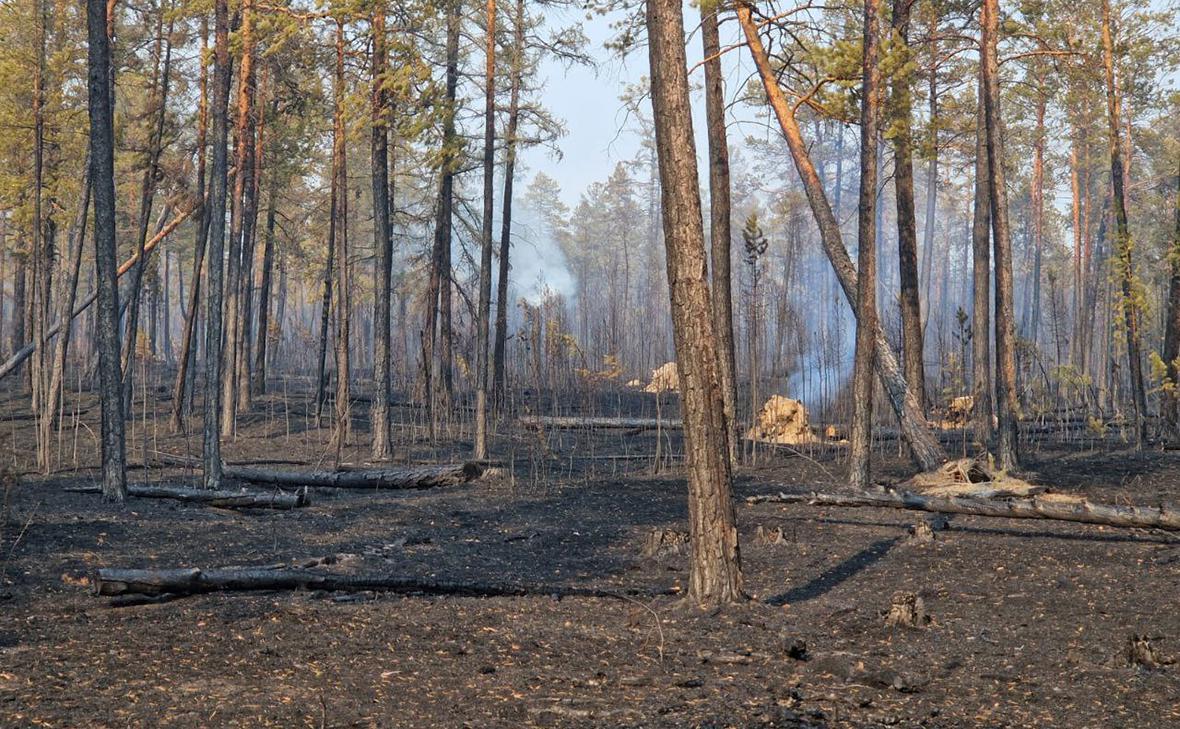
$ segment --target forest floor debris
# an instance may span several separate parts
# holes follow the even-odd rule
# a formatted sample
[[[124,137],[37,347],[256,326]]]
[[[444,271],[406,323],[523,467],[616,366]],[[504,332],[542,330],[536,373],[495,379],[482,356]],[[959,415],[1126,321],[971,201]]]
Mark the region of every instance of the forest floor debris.
[[[686,531],[685,483],[677,473],[649,476],[642,461],[567,460],[533,481],[525,454],[474,490],[461,486],[415,491],[322,491],[312,508],[245,513],[149,498],[117,507],[62,487],[93,482],[93,470],[24,480],[16,490],[0,554],[12,556],[0,594],[0,726],[299,726],[514,727],[534,725],[648,727],[721,726],[840,727],[1049,727],[1180,724],[1180,671],[1168,661],[1180,652],[1180,618],[1173,607],[1180,542],[1171,534],[1069,523],[954,516],[954,538],[901,549],[913,512],[764,502],[738,511],[749,604],[706,615],[679,607],[689,578],[686,553],[646,561],[640,553],[653,530]],[[346,574],[380,573],[442,583],[535,584],[548,588],[536,594],[492,597],[303,591],[199,594],[179,600],[140,599],[115,608],[80,581],[96,568],[279,564]],[[1180,501],[1180,453],[1029,448],[1030,479],[1092,501]],[[328,429],[286,436],[260,418],[227,444],[227,459],[244,460],[288,453],[312,462],[332,452]],[[812,488],[842,469],[835,450],[805,459],[768,455],[756,470],[739,469],[737,493],[746,497],[768,481]],[[652,447],[656,433],[561,431],[550,444],[561,453],[623,454]],[[887,627],[883,618],[897,593],[918,594],[935,620],[920,631]],[[406,458],[447,461],[464,456],[470,444],[457,440],[405,448]],[[561,587],[676,592],[656,598],[560,597]],[[909,475],[909,465],[878,451],[880,472],[898,481]],[[783,530],[787,545],[758,543],[757,527]],[[187,456],[185,436],[161,437],[156,447]],[[1131,663],[1131,636],[1148,636],[1141,660]],[[363,464],[367,443],[346,448],[344,460]],[[181,482],[188,471],[153,469],[160,481]],[[664,441],[673,450],[683,448],[675,432]]]

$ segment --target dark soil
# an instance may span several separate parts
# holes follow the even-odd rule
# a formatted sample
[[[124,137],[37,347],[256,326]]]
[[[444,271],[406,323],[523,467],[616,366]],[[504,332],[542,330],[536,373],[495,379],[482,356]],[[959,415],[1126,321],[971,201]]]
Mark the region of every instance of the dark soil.
[[[675,469],[650,475],[656,433],[538,434],[502,426],[494,452],[505,464],[496,476],[465,486],[401,493],[315,491],[313,507],[291,512],[239,512],[135,498],[120,508],[61,488],[95,478],[93,435],[69,418],[60,448],[66,469],[47,477],[26,477],[9,495],[0,540],[0,726],[509,727],[521,726],[1180,727],[1180,666],[1129,666],[1126,652],[1132,635],[1146,636],[1164,659],[1180,655],[1180,535],[1060,523],[957,517],[928,544],[909,539],[908,528],[925,515],[881,510],[738,504],[749,604],[706,615],[659,591],[679,588],[687,580],[686,555],[640,556],[652,529],[686,529],[685,485]],[[445,581],[535,586],[535,595],[510,598],[283,593],[219,594],[155,601],[95,598],[85,582],[94,568],[295,564],[337,554],[342,569]],[[1180,455],[1044,444],[1030,447],[1030,479],[1098,499],[1143,503],[1180,499]],[[330,467],[329,430],[316,429],[282,397],[263,399],[226,447],[227,460],[292,460]],[[822,488],[843,473],[839,449],[765,452],[739,475],[739,496],[789,487]],[[200,438],[167,435],[165,402],[138,417],[128,442],[132,462],[151,464],[161,453],[194,454]],[[417,461],[462,457],[466,437],[458,425],[432,445],[415,410],[399,410],[399,455]],[[921,628],[886,628],[884,616],[898,592],[919,595],[930,620]],[[32,424],[13,419],[0,423],[15,468],[32,469]],[[910,472],[890,443],[879,456],[882,475],[897,480]],[[365,459],[366,426],[358,411],[356,441],[339,459],[356,465]],[[619,598],[556,597],[564,586],[619,591]],[[192,477],[185,469],[151,467],[146,480],[177,482]],[[784,543],[764,545],[754,535],[782,528]],[[97,408],[83,397],[86,426],[97,432]],[[678,435],[664,433],[664,454],[679,453]],[[25,411],[17,397],[4,406],[11,415]]]

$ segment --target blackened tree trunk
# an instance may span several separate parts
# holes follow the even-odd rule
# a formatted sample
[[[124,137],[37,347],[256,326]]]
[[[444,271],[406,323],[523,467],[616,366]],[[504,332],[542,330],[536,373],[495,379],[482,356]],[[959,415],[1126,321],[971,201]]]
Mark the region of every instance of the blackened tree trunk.
[[[1011,242],[1004,162],[1004,153],[997,52],[999,24],[999,0],[984,0],[981,11],[982,41],[982,71],[984,82],[984,107],[987,132],[988,174],[991,221],[994,250],[995,288],[996,394],[997,436],[997,465],[1002,470],[1016,469],[1019,464],[1017,433],[1018,406],[1017,402],[1015,352],[1016,346]]]
[[[899,296],[902,330],[903,365],[907,384],[925,410],[925,387],[923,331],[921,314],[913,165],[912,104],[911,75],[907,73],[894,73],[891,86],[891,108],[894,156],[894,177],[897,219],[900,290]],[[894,0],[891,24],[901,51],[909,56],[910,15],[915,0]]]
[[[858,275],[845,247],[839,223],[833,212],[819,175],[812,161],[792,106],[778,84],[777,77],[763,44],[749,4],[741,1],[737,6],[737,13],[748,47],[801,179],[820,233],[821,243],[848,302],[855,307],[858,296]],[[916,461],[923,470],[931,470],[946,461],[946,455],[930,429],[915,395],[909,391],[900,366],[882,331],[879,325],[876,329],[876,369],[899,423],[902,433]]]
[[[374,394],[370,413],[372,437],[371,458],[376,461],[389,459],[392,452],[389,411],[391,363],[390,293],[392,270],[392,241],[390,231],[387,95],[385,89],[386,47],[384,7],[373,10],[372,25],[373,44],[372,59],[372,109],[371,154],[374,231],[374,248],[376,259],[376,284],[373,325],[374,329]]]
[[[985,448],[992,442],[993,430],[991,359],[990,349],[991,327],[990,306],[991,275],[990,228],[991,223],[986,119],[983,104],[984,95],[983,76],[980,72],[976,125],[974,205],[971,236],[972,240],[973,284],[972,341],[973,402],[972,421],[976,441]]]
[[[690,535],[692,551],[689,598],[703,606],[735,602],[744,599],[739,547],[732,498],[729,434],[725,417],[720,368],[707,277],[707,268],[687,74],[682,7],[679,0],[648,0],[646,7],[653,115],[660,173],[663,219],[677,364],[683,404],[688,471]]]
[[[502,212],[499,269],[498,273],[495,336],[493,352],[493,401],[499,406],[505,402],[507,390],[506,371],[506,351],[513,194],[516,158],[518,142],[517,135],[520,112],[520,93],[522,81],[525,46],[524,26],[526,22],[524,0],[516,0],[515,6],[508,119],[505,134],[505,163]]]
[[[1114,68],[1111,9],[1109,0],[1103,0],[1102,33],[1103,51],[1109,130],[1109,143],[1115,235],[1115,259],[1123,296],[1122,309],[1126,339],[1135,431],[1137,446],[1142,448],[1146,435],[1146,392],[1142,364],[1140,324],[1141,294],[1135,278],[1132,253],[1133,245],[1130,236],[1126,203],[1125,181],[1126,171],[1123,155],[1120,118],[1120,95]]]
[[[221,488],[222,466],[220,451],[220,439],[222,352],[223,295],[224,291],[223,270],[225,232],[225,211],[227,187],[227,146],[228,126],[227,112],[230,81],[230,63],[228,39],[228,13],[227,0],[215,0],[215,57],[212,114],[212,164],[209,199],[206,208],[208,216],[205,376],[203,463],[205,488],[216,490]]]
[[[879,114],[879,40],[878,29],[880,0],[865,0],[863,8],[861,123],[861,170],[858,223],[858,282],[856,344],[852,388],[854,410],[850,438],[849,482],[856,488],[865,489],[870,485],[871,426],[873,391],[873,366],[875,355],[877,321],[876,248],[876,218]],[[913,223],[912,166],[909,178],[909,217]],[[898,181],[899,220],[901,215],[902,182]],[[908,156],[903,162],[908,166],[910,162]],[[915,244],[911,228],[911,245]],[[899,162],[898,177],[902,175]]]
[[[718,15],[720,6],[701,3],[701,28],[704,58],[706,118],[709,153],[710,243],[713,317],[719,357],[726,420],[730,435],[730,461],[735,464],[738,456],[738,439],[736,411],[736,367],[733,325],[731,257],[732,226],[729,156],[725,118],[724,82],[721,65]]]
[[[488,358],[494,200],[495,78],[495,46],[496,0],[486,0],[485,90],[483,170],[483,214],[481,233],[481,260],[480,264],[476,338],[475,429],[474,458],[485,459],[488,453],[488,433],[487,392],[489,368]]]
[[[90,169],[95,211],[95,248],[99,301],[98,333],[100,364],[100,389],[102,405],[102,437],[103,497],[120,502],[126,498],[126,473],[124,427],[122,411],[118,303],[114,168],[113,120],[110,87],[110,48],[107,33],[107,6],[105,0],[87,0],[88,49],[88,79],[91,158]]]

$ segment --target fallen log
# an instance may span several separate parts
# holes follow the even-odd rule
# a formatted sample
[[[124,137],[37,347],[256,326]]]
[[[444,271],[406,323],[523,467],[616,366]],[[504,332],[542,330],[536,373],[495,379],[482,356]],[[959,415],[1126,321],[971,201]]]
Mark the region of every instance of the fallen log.
[[[1100,503],[1056,494],[1042,494],[1027,498],[982,498],[930,496],[906,491],[887,492],[793,493],[766,494],[747,497],[747,504],[770,503],[803,503],[819,506],[846,507],[874,507],[1003,518],[1057,520],[1117,527],[1155,529],[1180,531],[1180,510],[1172,506],[1121,505]]]
[[[396,468],[343,471],[278,471],[265,469],[228,467],[223,470],[223,475],[232,480],[279,486],[358,489],[422,489],[463,484],[479,478],[484,473],[484,467],[476,463],[470,462],[459,464],[409,466]]]
[[[127,491],[130,496],[142,498],[163,498],[203,504],[223,508],[265,508],[285,510],[309,506],[311,502],[305,488],[293,493],[277,491],[271,492],[196,489],[191,487],[152,484],[128,484]],[[78,487],[66,487],[64,491],[74,493],[101,493],[101,485],[89,485]]]
[[[659,420],[652,418],[612,417],[568,416],[546,416],[522,415],[516,420],[524,427],[534,429],[621,429],[628,430],[681,429],[684,425],[680,419]]]
[[[343,574],[295,568],[251,567],[229,567],[225,568],[122,569],[101,568],[90,577],[93,594],[103,596],[144,595],[189,595],[227,591],[313,590],[340,592],[360,592],[364,591],[478,597],[508,597],[533,595],[567,597],[595,597],[620,598],[625,595],[640,594],[636,591],[559,586],[467,583],[457,583],[395,576]],[[651,596],[674,593],[669,591],[642,594]]]

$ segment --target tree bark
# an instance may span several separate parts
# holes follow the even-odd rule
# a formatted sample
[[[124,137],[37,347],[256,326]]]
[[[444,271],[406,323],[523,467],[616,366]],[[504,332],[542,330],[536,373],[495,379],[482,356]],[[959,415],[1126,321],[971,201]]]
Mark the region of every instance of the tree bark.
[[[222,475],[220,440],[222,353],[222,317],[224,292],[223,271],[225,231],[225,210],[227,190],[227,116],[230,80],[230,64],[228,40],[228,13],[227,0],[215,0],[215,56],[212,119],[212,167],[210,183],[210,198],[206,208],[209,219],[207,251],[207,272],[204,415],[203,444],[203,482],[205,489],[216,490],[220,488]]]
[[[276,486],[384,490],[423,489],[459,485],[478,479],[483,474],[484,468],[475,463],[410,466],[396,468],[350,471],[291,472],[235,467],[226,467],[224,472],[225,478],[246,482]]]
[[[103,477],[102,491],[104,499],[122,502],[126,496],[126,463],[121,388],[117,274],[114,265],[117,259],[116,238],[113,119],[110,80],[110,43],[107,33],[107,6],[105,0],[87,0],[88,42],[88,80],[90,135],[90,172],[95,212],[95,255],[99,305],[98,334],[102,420],[102,455]]]
[[[336,357],[335,430],[333,438],[339,458],[340,450],[351,440],[350,363],[351,318],[351,266],[349,262],[347,144],[343,107],[345,98],[345,80],[344,19],[337,19],[336,40],[336,65],[334,81],[334,146],[336,150],[336,178],[334,182],[336,207],[333,213],[336,219],[334,244],[336,248],[337,290],[335,353]]]
[[[130,484],[127,488],[128,496],[140,498],[162,498],[194,503],[199,503],[219,508],[264,508],[286,510],[304,507],[310,505],[310,500],[305,490],[294,493],[287,493],[279,491],[265,492],[256,492],[228,490],[213,491],[182,486],[151,484]],[[92,493],[98,491],[98,487],[82,486],[80,487],[67,487],[65,491],[75,493]]]
[[[382,575],[354,575],[295,568],[240,568],[212,569],[183,568],[173,569],[99,569],[92,576],[91,583],[94,594],[104,596],[144,595],[153,596],[165,594],[188,595],[225,591],[315,590],[341,592],[386,592],[398,594],[420,594],[477,597],[517,597],[533,595],[568,597],[623,598],[633,602],[632,591],[546,585],[501,585],[473,583],[452,583],[433,580]],[[657,594],[663,595],[672,594],[666,591]]]
[[[736,464],[738,457],[738,429],[736,413],[736,361],[733,326],[731,257],[732,228],[730,167],[725,116],[724,83],[720,57],[719,20],[720,5],[711,6],[701,3],[701,29],[704,59],[706,119],[709,154],[710,238],[712,297],[712,311],[717,342],[725,414],[730,432],[730,464]]]
[[[1146,436],[1146,391],[1142,365],[1142,349],[1140,329],[1141,294],[1135,277],[1133,263],[1133,244],[1129,230],[1125,186],[1126,166],[1122,151],[1119,92],[1114,66],[1110,0],[1103,0],[1102,37],[1109,130],[1109,141],[1115,233],[1115,248],[1123,300],[1122,305],[1136,440],[1137,446],[1142,449]]]
[[[254,13],[253,0],[242,0],[240,33],[241,61],[237,94],[235,169],[229,237],[228,265],[225,284],[225,329],[224,376],[219,384],[222,388],[221,431],[231,437],[236,429],[236,414],[240,408],[239,399],[241,393],[238,385],[242,370],[246,365],[243,338],[247,323],[243,321],[245,309],[243,299],[249,296],[249,282],[244,272],[248,269],[247,256],[252,234],[255,163],[255,133],[254,106],[255,84],[254,59]]]
[[[753,496],[747,498],[747,503],[805,503],[820,506],[845,507],[876,507],[931,512],[1005,518],[1058,520],[1130,528],[1180,530],[1180,511],[1168,506],[1144,506],[1095,503],[1085,500],[1065,500],[1046,497],[991,499],[931,496],[905,491],[882,492],[787,494]]]
[[[516,0],[514,18],[514,36],[511,63],[511,82],[508,119],[505,135],[505,164],[502,211],[499,269],[498,273],[495,336],[493,362],[493,401],[499,406],[505,402],[507,393],[506,352],[509,278],[512,223],[513,189],[518,141],[517,136],[520,112],[520,97],[525,49],[524,25],[527,21],[525,13],[524,0]]]
[[[902,349],[904,370],[907,383],[925,413],[926,407],[923,330],[921,313],[913,164],[912,105],[911,76],[907,73],[894,73],[891,86],[891,103],[894,157],[894,175],[898,236],[898,252],[900,287],[899,297],[902,331]],[[891,26],[907,60],[911,52],[909,46],[910,15],[915,0],[893,0]]]
[[[481,234],[481,260],[480,265],[476,336],[475,430],[474,457],[478,459],[486,458],[488,453],[488,415],[487,411],[489,368],[488,356],[491,282],[494,192],[495,86],[495,50],[496,0],[486,0],[485,91],[483,164],[483,208]]]
[[[984,0],[981,11],[982,45],[982,71],[984,82],[984,108],[987,133],[988,177],[995,273],[996,404],[997,422],[997,465],[1000,470],[1012,470],[1018,467],[1017,420],[1019,414],[1016,390],[1016,372],[1015,357],[1016,343],[1013,294],[1012,251],[1007,198],[1002,121],[1000,107],[999,68],[997,50],[999,27],[999,0]]]
[[[849,480],[853,487],[863,489],[870,485],[870,457],[872,438],[873,369],[877,331],[876,222],[879,114],[879,40],[878,29],[880,0],[865,0],[863,7],[860,182],[858,224],[858,287],[854,368],[852,384],[853,410],[850,438]],[[909,175],[909,217],[913,223],[912,166]],[[902,215],[903,182],[898,181],[899,232]],[[902,177],[901,167],[910,163],[908,156],[898,164],[897,176]],[[911,388],[911,392],[920,400],[921,394]],[[903,316],[905,291],[903,278]],[[910,246],[915,245],[911,235]]]
[[[798,171],[820,232],[821,242],[848,302],[855,307],[858,287],[857,274],[843,242],[843,236],[801,133],[792,106],[779,86],[748,4],[739,2],[737,11],[750,53],[758,69],[764,89],[774,110]],[[908,389],[900,366],[879,325],[875,333],[877,372],[915,459],[923,470],[932,470],[946,460],[945,453],[927,423],[915,395]]]
[[[266,392],[268,344],[269,340],[271,297],[275,250],[275,234],[279,185],[277,172],[272,170],[269,181],[268,203],[265,227],[261,279],[259,294],[258,323],[255,341],[254,366],[251,374],[252,382],[251,389],[255,395],[262,395]],[[277,96],[271,107],[272,113],[277,112]]]
[[[987,129],[983,101],[985,93],[982,72],[980,72],[976,124],[974,206],[971,236],[973,268],[972,282],[973,287],[972,336],[973,397],[972,421],[975,440],[986,448],[990,445],[993,435],[993,408],[990,343],[991,335],[991,260],[990,241],[991,207],[988,181],[990,177],[987,150]]]
[[[685,445],[688,467],[690,541],[693,553],[688,598],[703,606],[731,603],[744,600],[739,546],[732,501],[729,428],[725,415],[719,359],[707,278],[707,268],[685,53],[682,8],[679,0],[646,0],[653,117],[660,174],[664,232],[677,364],[685,421]]]
[[[523,427],[535,429],[619,429],[635,431],[662,429],[678,429],[683,427],[682,420],[668,419],[617,417],[542,416],[522,415],[517,418],[517,422]]]
[[[389,172],[388,149],[388,115],[386,85],[386,20],[384,7],[378,6],[373,10],[372,23],[373,48],[372,53],[372,85],[371,174],[372,180],[376,282],[374,305],[374,392],[370,414],[372,439],[371,458],[376,461],[387,460],[392,453],[389,401],[391,382],[391,359],[390,294],[392,271],[392,240],[390,230]]]

